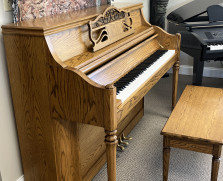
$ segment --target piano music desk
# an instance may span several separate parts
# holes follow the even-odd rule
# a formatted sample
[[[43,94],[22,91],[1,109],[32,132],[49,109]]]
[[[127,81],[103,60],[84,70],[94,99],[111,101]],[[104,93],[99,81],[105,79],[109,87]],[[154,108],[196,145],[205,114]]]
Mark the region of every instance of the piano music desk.
[[[217,181],[218,172],[223,141],[223,113],[223,89],[191,86],[187,86],[182,95],[161,133],[164,137],[163,146],[163,180],[166,181],[168,180],[168,173],[170,153],[170,147],[172,147],[184,149],[199,152],[213,155],[212,164],[211,181]]]

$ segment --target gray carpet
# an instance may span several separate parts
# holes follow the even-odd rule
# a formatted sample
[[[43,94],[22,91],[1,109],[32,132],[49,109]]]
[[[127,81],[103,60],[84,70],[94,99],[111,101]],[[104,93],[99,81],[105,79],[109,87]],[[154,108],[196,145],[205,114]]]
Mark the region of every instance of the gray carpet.
[[[160,133],[171,112],[171,102],[172,80],[171,74],[169,78],[161,79],[157,85],[145,96],[145,114],[143,118],[130,134],[133,139],[123,153],[122,151],[117,153],[117,181],[162,181],[162,137]],[[172,148],[171,151],[169,174],[169,181],[209,181],[211,174],[211,155],[210,155]],[[203,78],[203,86],[223,88],[223,79],[207,78]],[[187,84],[191,84],[192,76],[184,76],[180,75],[179,78],[178,97],[179,97]],[[107,177],[106,164],[92,181],[106,181]],[[223,181],[223,163],[221,163],[218,179],[219,181]]]

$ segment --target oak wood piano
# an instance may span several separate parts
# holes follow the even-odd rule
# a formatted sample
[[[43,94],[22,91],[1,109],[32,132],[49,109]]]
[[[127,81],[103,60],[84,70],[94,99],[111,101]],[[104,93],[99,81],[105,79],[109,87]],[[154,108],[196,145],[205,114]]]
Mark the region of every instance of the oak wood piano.
[[[170,35],[158,27],[152,25],[145,20],[142,11],[142,4],[121,4],[108,5],[32,20],[2,26],[5,47],[15,115],[18,133],[25,180],[71,180],[76,181],[91,180],[107,160],[108,180],[112,181],[116,180],[116,151],[117,137],[124,132],[128,134],[143,115],[143,97],[173,65],[173,107],[176,102],[179,63],[180,35]]]

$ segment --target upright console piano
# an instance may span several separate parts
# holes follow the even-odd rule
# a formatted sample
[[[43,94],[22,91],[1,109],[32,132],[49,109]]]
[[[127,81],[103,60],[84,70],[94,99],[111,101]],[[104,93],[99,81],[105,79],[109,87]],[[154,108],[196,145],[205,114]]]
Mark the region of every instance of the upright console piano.
[[[178,77],[180,42],[180,35],[170,35],[158,27],[153,26],[146,21],[142,13],[142,4],[113,4],[38,19],[23,21],[16,24],[3,25],[2,27],[14,108],[25,180],[51,180],[55,181],[68,180],[76,181],[91,180],[107,160],[108,181],[116,181],[116,151],[117,139],[123,132],[127,135],[143,115],[143,97],[173,65],[173,107],[176,103],[176,97]]]

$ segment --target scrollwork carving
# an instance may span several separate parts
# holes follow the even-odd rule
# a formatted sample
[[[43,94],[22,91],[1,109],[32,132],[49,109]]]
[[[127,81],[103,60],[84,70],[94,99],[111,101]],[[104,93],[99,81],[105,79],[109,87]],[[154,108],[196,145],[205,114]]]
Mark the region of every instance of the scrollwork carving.
[[[122,12],[119,12],[117,9],[113,8],[111,9],[110,9],[106,12],[104,17],[98,18],[100,19],[96,22],[95,23],[95,27],[98,27],[116,20],[125,18],[125,14],[122,10]]]
[[[93,45],[93,51],[96,51],[117,41],[135,32],[133,31],[132,26],[132,19],[129,12],[128,11],[118,10],[118,9],[114,7],[109,7],[111,8],[107,8],[103,14],[98,16],[94,21],[90,21],[89,23],[90,35],[90,40],[92,41]]]

